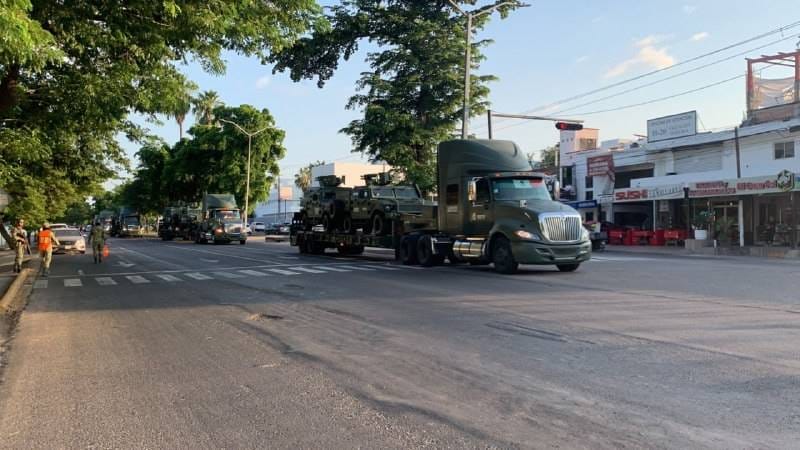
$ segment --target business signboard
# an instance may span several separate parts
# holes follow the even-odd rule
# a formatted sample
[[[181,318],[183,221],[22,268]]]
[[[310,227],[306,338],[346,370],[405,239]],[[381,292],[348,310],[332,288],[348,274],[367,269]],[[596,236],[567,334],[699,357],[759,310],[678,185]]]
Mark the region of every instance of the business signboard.
[[[613,180],[614,178],[614,165],[613,154],[596,156],[587,158],[587,176],[607,176]]]
[[[642,201],[663,200],[684,198],[683,186],[679,184],[674,185],[668,185],[652,187],[616,189],[614,192],[614,202],[617,203]]]
[[[696,110],[684,113],[652,119],[647,121],[647,128],[648,142],[653,142],[694,135],[697,134],[697,115]]]

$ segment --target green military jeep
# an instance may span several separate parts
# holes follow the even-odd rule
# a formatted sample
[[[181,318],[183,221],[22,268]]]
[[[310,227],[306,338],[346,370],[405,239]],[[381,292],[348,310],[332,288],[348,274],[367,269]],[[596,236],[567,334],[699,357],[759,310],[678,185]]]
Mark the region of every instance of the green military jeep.
[[[353,228],[362,228],[366,234],[384,235],[392,232],[391,225],[392,221],[399,218],[401,214],[420,214],[422,210],[423,200],[419,190],[415,185],[368,185],[354,188],[350,216],[344,218],[344,222],[350,222]]]
[[[339,186],[344,182],[344,179],[332,175],[317,177],[320,186],[310,188],[305,192],[301,202],[300,220],[304,230],[310,230],[317,225],[322,225],[326,231],[334,231],[338,229],[349,233],[352,227],[349,221],[347,212],[350,207],[352,188]]]

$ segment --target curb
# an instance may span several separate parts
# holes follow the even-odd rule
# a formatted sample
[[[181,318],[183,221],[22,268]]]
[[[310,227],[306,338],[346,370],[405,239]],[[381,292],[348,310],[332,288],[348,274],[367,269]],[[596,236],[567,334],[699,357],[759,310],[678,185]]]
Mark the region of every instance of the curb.
[[[12,282],[0,300],[0,314],[7,314],[15,310],[13,303],[26,280],[33,272],[33,269],[29,268],[24,268],[16,277]]]

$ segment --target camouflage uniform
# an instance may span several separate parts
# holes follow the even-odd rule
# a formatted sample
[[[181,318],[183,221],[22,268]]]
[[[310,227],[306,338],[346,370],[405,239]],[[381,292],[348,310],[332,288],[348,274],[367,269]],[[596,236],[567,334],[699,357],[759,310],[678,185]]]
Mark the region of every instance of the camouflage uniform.
[[[106,237],[104,228],[99,224],[95,224],[92,228],[89,241],[92,247],[94,262],[98,263],[102,262],[102,256],[103,250],[105,243]]]

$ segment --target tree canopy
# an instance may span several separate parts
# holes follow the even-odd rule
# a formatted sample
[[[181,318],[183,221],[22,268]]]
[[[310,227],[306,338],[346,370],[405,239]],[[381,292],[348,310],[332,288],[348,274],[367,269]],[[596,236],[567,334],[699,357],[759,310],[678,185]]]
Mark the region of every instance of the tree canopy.
[[[119,168],[126,167],[127,160],[116,139],[121,134],[143,144],[146,132],[127,119],[129,114],[185,116],[187,95],[195,86],[180,72],[179,64],[196,61],[207,71],[218,74],[224,71],[223,51],[232,51],[265,59],[273,52],[285,49],[319,19],[320,8],[314,0],[273,0],[269,2],[238,0],[130,0],[123,2],[36,0],[7,0],[0,2],[0,185],[12,194],[14,201],[7,212],[11,218],[25,216],[32,225],[61,214],[68,204],[93,192]]]
[[[383,160],[405,172],[408,178],[427,190],[435,186],[435,145],[451,136],[462,115],[464,86],[463,75],[466,43],[464,17],[457,14],[447,0],[346,0],[331,8],[327,15],[330,25],[316,28],[312,35],[299,40],[292,46],[272,56],[276,71],[289,71],[292,80],[316,78],[320,88],[333,75],[341,59],[347,60],[354,55],[360,42],[366,40],[377,45],[379,49],[367,55],[370,70],[364,73],[356,85],[358,93],[350,98],[347,108],[363,110],[363,117],[353,121],[341,130],[352,138],[354,151],[365,153],[375,160]],[[470,80],[471,92],[470,111],[473,116],[486,112],[488,91],[487,83],[495,79],[492,75],[473,75]],[[479,51],[491,41],[478,39],[471,46],[471,68],[477,69],[484,56]],[[485,14],[473,19],[473,32],[478,33],[491,17]],[[522,4],[512,1],[499,8],[503,16]],[[476,0],[456,1],[466,9],[475,4]]]

